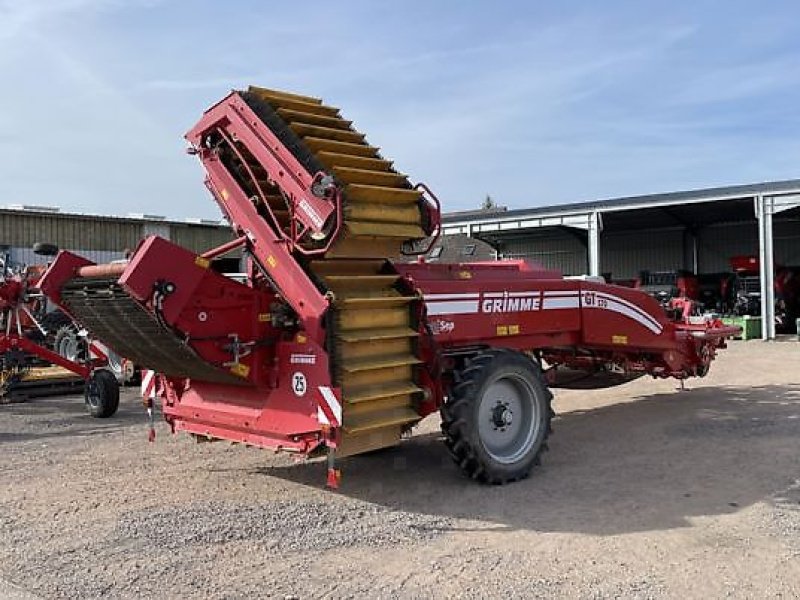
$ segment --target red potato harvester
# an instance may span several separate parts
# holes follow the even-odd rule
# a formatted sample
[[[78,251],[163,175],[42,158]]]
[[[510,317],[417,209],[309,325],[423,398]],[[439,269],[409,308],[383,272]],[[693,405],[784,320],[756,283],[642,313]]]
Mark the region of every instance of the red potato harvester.
[[[645,293],[592,280],[570,279],[520,260],[456,265],[396,262],[399,253],[423,254],[440,231],[439,202],[423,184],[413,185],[334,108],[315,98],[255,87],[233,92],[208,109],[186,138],[206,171],[206,185],[238,236],[231,242],[200,256],[158,237],[145,238],[126,265],[98,265],[63,251],[43,278],[42,287],[51,298],[117,352],[157,373],[150,387],[171,427],[205,440],[219,439],[307,455],[328,454],[328,485],[337,486],[339,474],[334,459],[398,444],[402,435],[428,414],[440,410],[446,445],[462,472],[480,482],[501,483],[526,477],[546,446],[552,416],[550,387],[599,387],[617,384],[644,374],[681,379],[705,375],[716,352],[737,329],[704,319],[670,320],[661,306]],[[210,260],[241,247],[248,265],[246,282],[239,282],[209,269]]]

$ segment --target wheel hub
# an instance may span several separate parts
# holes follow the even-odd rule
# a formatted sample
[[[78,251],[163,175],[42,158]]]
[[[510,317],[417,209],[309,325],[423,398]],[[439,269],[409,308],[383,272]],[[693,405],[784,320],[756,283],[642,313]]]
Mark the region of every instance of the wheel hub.
[[[509,426],[513,423],[513,412],[508,407],[507,403],[498,402],[498,403],[494,408],[492,412],[492,421],[495,427],[496,428],[503,429]]]

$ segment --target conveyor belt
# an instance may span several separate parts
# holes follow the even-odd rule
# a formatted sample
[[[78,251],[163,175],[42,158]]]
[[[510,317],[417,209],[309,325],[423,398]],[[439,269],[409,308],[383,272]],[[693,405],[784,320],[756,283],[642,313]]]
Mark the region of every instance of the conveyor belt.
[[[253,110],[310,173],[324,171],[332,175],[343,192],[344,226],[340,236],[323,260],[315,260],[308,268],[315,280],[334,295],[333,341],[330,345],[336,383],[343,389],[343,436],[339,455],[353,454],[396,444],[403,429],[420,420],[414,403],[422,391],[416,384],[415,369],[419,361],[416,346],[416,331],[411,311],[415,296],[400,291],[397,274],[386,268],[385,259],[399,255],[404,241],[424,237],[420,193],[413,189],[406,176],[396,171],[349,121],[341,117],[338,109],[324,104],[316,98],[252,87],[241,95]],[[284,209],[281,194],[272,192],[267,199],[274,211]],[[258,186],[266,190],[271,188],[265,172],[256,164],[249,164],[253,172],[263,174]]]
[[[70,313],[96,337],[116,352],[142,367],[172,376],[212,382],[241,385],[245,382],[240,378],[213,366],[202,359],[170,330],[161,325],[153,315],[127,294],[115,279],[97,279],[75,278],[66,283],[61,291],[62,301]]]

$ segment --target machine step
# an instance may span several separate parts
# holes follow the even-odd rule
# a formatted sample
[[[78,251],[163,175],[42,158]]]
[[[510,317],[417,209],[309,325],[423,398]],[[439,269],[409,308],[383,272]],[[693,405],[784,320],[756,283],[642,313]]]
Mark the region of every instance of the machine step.
[[[354,131],[295,122],[290,122],[289,127],[297,134],[301,137],[310,137],[356,144],[363,144],[365,135]]]
[[[379,148],[363,144],[351,143],[309,136],[302,140],[308,148],[313,152],[329,151],[336,153],[372,158],[378,158]]]
[[[310,113],[288,108],[279,108],[276,112],[283,118],[288,121],[293,121],[305,123],[313,125],[349,130],[353,121],[346,120],[339,117]]]
[[[333,167],[333,171],[336,177],[342,181],[351,184],[363,184],[376,186],[397,187],[408,187],[408,181],[407,176],[401,173],[345,167]]]
[[[344,210],[346,220],[352,222],[358,222],[369,221],[402,224],[412,226],[417,226],[419,222],[419,211],[417,206],[411,205],[394,206],[381,204],[361,203],[351,203]]]
[[[345,431],[350,434],[360,434],[393,426],[409,424],[420,420],[420,416],[411,408],[395,408],[371,413],[367,413],[355,416],[350,422],[344,425]]]
[[[336,453],[337,457],[346,457],[364,453],[383,448],[395,446],[401,441],[402,426],[396,425],[377,430],[371,430],[359,435],[344,432]]]
[[[378,296],[374,297],[348,297],[337,299],[335,302],[337,306],[344,307],[357,307],[362,309],[367,308],[388,308],[406,305],[415,300],[415,297],[403,296]]]
[[[419,201],[422,192],[416,190],[363,184],[348,184],[345,190],[348,201],[357,201],[370,202],[382,204],[413,204]]]
[[[415,330],[405,327],[399,327],[397,328],[371,329],[360,331],[345,331],[337,334],[337,338],[345,342],[354,343],[378,340],[384,340],[414,337],[418,337],[419,333]]]
[[[393,238],[397,240],[419,239],[424,237],[424,232],[420,226],[414,225],[408,225],[393,223],[378,223],[370,221],[345,221],[345,225],[349,233],[356,237],[375,238]]]
[[[387,356],[371,357],[348,361],[348,363],[343,366],[343,370],[348,373],[353,373],[362,371],[384,369],[409,365],[420,364],[421,360],[410,354],[400,354],[402,355]]]
[[[317,153],[317,157],[321,160],[326,167],[334,169],[337,167],[351,168],[375,171],[392,171],[393,161],[377,158],[370,158],[327,151],[322,151]]]
[[[423,390],[414,384],[406,382],[385,385],[371,386],[365,386],[348,392],[345,401],[351,404],[355,404],[367,402],[395,396],[410,395],[423,392]]]
[[[373,276],[353,275],[342,275],[340,276],[328,276],[324,278],[325,284],[334,294],[337,299],[365,299],[397,297],[401,295],[396,286],[399,279],[398,275],[377,275]]]
[[[320,98],[283,91],[254,86],[249,86],[249,91],[274,101],[292,101],[321,106],[323,101]]]

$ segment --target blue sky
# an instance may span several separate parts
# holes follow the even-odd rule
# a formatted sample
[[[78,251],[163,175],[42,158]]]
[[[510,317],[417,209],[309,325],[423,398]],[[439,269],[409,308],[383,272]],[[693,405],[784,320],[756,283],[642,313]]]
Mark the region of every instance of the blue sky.
[[[800,177],[800,7],[797,3],[716,1],[670,2],[325,2],[101,0],[0,0],[0,170],[3,180],[1,204],[52,204],[67,210],[113,214],[144,212],[179,218],[219,216],[203,185],[199,164],[184,153],[183,135],[205,108],[233,88],[254,84],[316,95],[337,106],[414,181],[427,181],[450,211],[477,207],[486,194],[513,208],[700,187]]]

